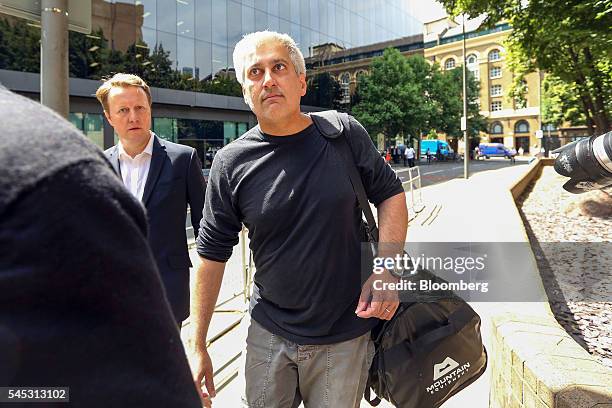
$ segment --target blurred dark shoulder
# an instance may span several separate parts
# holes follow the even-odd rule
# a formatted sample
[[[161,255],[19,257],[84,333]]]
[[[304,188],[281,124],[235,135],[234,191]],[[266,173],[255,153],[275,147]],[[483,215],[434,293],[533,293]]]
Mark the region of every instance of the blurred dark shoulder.
[[[0,130],[0,165],[2,169],[0,173],[0,218],[9,205],[22,194],[32,189],[46,178],[69,166],[84,162],[94,163],[110,167],[101,150],[91,142],[71,124],[51,110],[28,98],[18,95],[0,87],[0,122],[2,126]]]

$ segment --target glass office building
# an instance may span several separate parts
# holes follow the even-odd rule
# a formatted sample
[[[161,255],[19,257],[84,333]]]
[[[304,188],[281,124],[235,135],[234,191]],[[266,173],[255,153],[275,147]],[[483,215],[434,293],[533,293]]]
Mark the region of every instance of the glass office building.
[[[209,166],[214,152],[254,125],[257,121],[242,100],[240,89],[232,75],[232,55],[234,46],[246,33],[267,29],[291,34],[307,58],[313,46],[330,43],[350,48],[420,33],[422,24],[410,15],[407,0],[107,0],[92,0],[92,33],[88,35],[70,33],[70,73],[72,77],[90,80],[88,85],[81,81],[75,85],[79,93],[71,83],[70,120],[101,148],[106,148],[117,141],[93,95],[101,77],[120,71],[136,73],[164,92],[154,92],[153,129],[160,137],[196,147],[205,167]],[[38,98],[32,90],[39,81],[37,48],[40,31],[38,24],[20,22],[14,17],[0,15],[0,80],[14,90]],[[15,70],[33,73],[28,78],[32,86],[21,86],[22,77],[14,76]],[[226,82],[214,83],[223,77]]]
[[[400,0],[177,0],[114,0],[110,2],[122,6],[114,8],[115,18],[127,33],[123,39],[124,43],[130,36],[139,37],[150,47],[155,44],[161,44],[169,53],[175,69],[202,78],[232,66],[232,56],[233,48],[243,35],[250,32],[267,29],[290,34],[299,45],[305,57],[309,57],[312,46],[331,42],[349,48],[393,39],[418,33],[422,30],[421,24],[409,14],[405,1]]]

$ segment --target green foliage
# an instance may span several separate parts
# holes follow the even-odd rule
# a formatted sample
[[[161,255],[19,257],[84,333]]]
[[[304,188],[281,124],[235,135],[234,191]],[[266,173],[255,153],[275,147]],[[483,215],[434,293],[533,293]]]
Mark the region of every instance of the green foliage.
[[[362,78],[358,85],[358,90],[360,101],[353,107],[352,112],[356,117],[369,131],[372,136],[382,132],[388,140],[398,135],[414,137],[420,133],[432,111],[431,104],[427,103],[423,80],[426,76],[427,69],[419,62],[427,63],[423,61],[410,60],[406,58],[396,49],[390,48],[385,50],[382,56],[373,60],[370,73]]]
[[[440,108],[437,114],[433,115],[431,121],[431,127],[445,133],[451,137],[462,137],[461,124],[461,118],[463,115],[463,77],[462,66],[449,71],[440,71],[436,64],[432,70],[433,74],[431,84],[432,88],[431,93],[434,101]],[[486,130],[486,118],[480,115],[480,109],[478,104],[480,88],[480,83],[471,72],[467,72],[468,116],[468,125],[470,137],[478,136],[479,132]]]
[[[6,19],[0,18],[0,69],[4,69],[37,73],[40,71],[40,29],[29,24],[24,20],[19,19],[13,22]]]
[[[462,135],[460,128],[461,118],[463,114],[462,83],[462,70],[441,71],[438,64],[431,65],[421,56],[404,57],[398,50],[389,47],[381,57],[373,59],[370,73],[358,82],[357,95],[357,102],[352,111],[355,116],[369,131],[372,136],[382,132],[388,140],[398,135],[405,138],[413,138],[428,130],[437,138],[437,133],[445,133],[451,137],[458,137]],[[479,83],[474,77],[468,76],[468,121],[472,135],[477,135],[479,131],[485,129],[486,119],[479,115],[478,101]]]
[[[435,140],[439,138],[438,133],[434,130],[433,129],[423,138],[429,140]]]
[[[182,73],[173,68],[169,52],[164,50],[163,45],[156,45],[151,49],[150,45],[141,42],[131,45],[125,52],[111,49],[108,41],[104,36],[102,30],[98,29],[90,35],[69,31],[69,76],[78,78],[99,80],[119,72],[127,72],[141,76],[149,85],[155,87],[211,93],[232,96],[242,96],[242,89],[233,76],[225,73],[199,81],[188,74]],[[40,29],[20,19],[9,20],[0,17],[0,69],[4,69],[37,73],[40,69]]]
[[[207,93],[220,94],[229,96],[233,96],[242,97],[242,89],[240,85],[235,78],[231,77],[228,75],[219,75],[214,78],[210,80],[206,81],[201,81],[199,84],[200,88],[197,90]]]
[[[472,17],[487,13],[485,24],[490,26],[501,20],[509,21],[513,28],[508,43],[510,66],[515,74],[515,86],[521,82],[525,74],[540,69],[552,75],[568,85],[578,96],[583,114],[582,123],[593,127],[593,131],[602,133],[612,128],[612,62],[612,0],[439,0],[453,14],[465,13]]]
[[[543,122],[558,127],[565,121],[572,123],[585,123],[584,113],[581,108],[579,97],[574,85],[566,83],[551,75],[547,75],[544,80],[543,85],[542,114]]]

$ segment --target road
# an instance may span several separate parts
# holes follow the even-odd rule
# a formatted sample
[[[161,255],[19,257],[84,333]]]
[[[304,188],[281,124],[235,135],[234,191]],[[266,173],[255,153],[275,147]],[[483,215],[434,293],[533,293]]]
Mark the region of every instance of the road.
[[[464,172],[464,166],[462,161],[450,162],[434,162],[428,165],[425,161],[421,161],[419,165],[422,181],[422,187],[433,185],[457,178],[463,178]],[[486,160],[470,161],[470,174],[478,173],[482,171],[493,170],[509,166],[515,166],[526,165],[528,162],[528,158],[517,158],[515,163],[511,164],[510,160],[503,158],[493,158]],[[393,166],[401,180],[405,182],[409,180],[408,167],[397,166]]]

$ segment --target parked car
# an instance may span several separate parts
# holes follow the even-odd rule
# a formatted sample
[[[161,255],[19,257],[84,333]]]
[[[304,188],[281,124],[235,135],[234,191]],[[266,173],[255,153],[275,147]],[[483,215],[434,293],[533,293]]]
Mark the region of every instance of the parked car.
[[[501,143],[481,143],[479,146],[478,158],[483,157],[488,160],[491,157],[503,157],[511,159],[516,155],[516,150],[509,148],[505,146]]]

